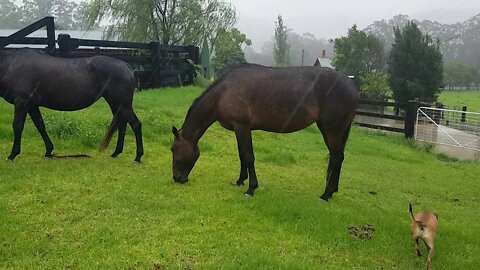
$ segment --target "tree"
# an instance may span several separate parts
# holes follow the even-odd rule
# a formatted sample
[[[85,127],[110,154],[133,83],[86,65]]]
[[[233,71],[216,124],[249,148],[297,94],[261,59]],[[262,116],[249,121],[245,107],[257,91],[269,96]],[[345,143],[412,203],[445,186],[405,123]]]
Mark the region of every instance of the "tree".
[[[393,98],[398,102],[407,102],[412,99],[417,98],[421,100],[431,102],[436,101],[439,92],[443,77],[443,60],[439,48],[439,42],[434,43],[432,39],[428,34],[423,35],[415,23],[409,21],[406,26],[402,29],[395,27],[395,42],[392,46],[389,59],[389,66],[388,71],[390,75],[390,80],[389,82],[393,92]]]
[[[245,55],[242,47],[251,45],[251,41],[247,38],[245,34],[241,33],[237,28],[233,28],[232,30],[228,31],[221,31],[215,40],[215,45],[216,49],[214,58],[213,59],[213,64],[215,71],[218,75],[222,73],[230,67],[239,63],[245,62]]]
[[[81,29],[83,25],[82,19],[81,19],[83,15],[79,14],[79,4],[65,0],[23,0],[23,6],[21,7],[21,11],[22,21],[26,24],[31,23],[35,21],[43,18],[47,16],[54,16],[56,25],[57,28],[66,29]]]
[[[232,5],[219,0],[102,0],[93,0],[90,4],[88,11],[88,25],[101,22],[103,18],[108,17],[111,24],[107,26],[106,35],[109,39],[115,37],[124,40],[144,42],[153,41],[157,41],[163,44],[171,45],[178,44],[193,44],[200,45],[204,39],[209,41],[210,48],[214,50],[213,41],[220,31],[231,29],[236,21],[236,12]]]
[[[384,46],[381,40],[372,35],[366,33],[362,31],[357,30],[357,26],[353,24],[353,27],[349,29],[347,37],[343,37],[335,39],[334,46],[335,55],[333,59],[332,64],[336,69],[341,70],[346,74],[361,78],[370,73],[375,73],[382,72],[385,67],[385,59]]]
[[[308,66],[312,66],[315,62],[322,54],[323,50],[327,51],[331,53],[333,49],[331,44],[329,44],[327,40],[317,39],[312,33],[305,33],[300,35],[290,30],[288,33],[289,55],[289,60],[291,65],[298,66],[302,66],[302,55],[303,57],[303,64]]]
[[[469,90],[473,84],[477,86],[480,79],[480,75],[478,70],[460,62],[453,62],[445,65],[444,70],[444,84],[451,89],[455,87],[461,87],[459,88],[465,87]]]
[[[369,99],[376,100],[383,100],[389,96],[392,92],[390,87],[388,83],[388,75],[381,73],[369,73],[363,77],[361,81],[362,85],[361,89],[362,93],[366,94]]]
[[[18,28],[18,12],[19,8],[15,5],[14,1],[8,0],[0,0],[0,28],[7,29],[13,29]]]
[[[0,0],[0,28],[21,28],[47,16],[55,16],[56,28],[67,29],[79,29],[83,28],[83,9],[81,7],[86,6],[85,2],[81,2],[80,4],[66,0],[23,0],[20,6],[15,5],[20,1]]]
[[[281,15],[278,15],[278,19],[275,23],[276,26],[275,31],[274,55],[275,63],[278,65],[289,65],[289,51],[290,47],[288,43],[288,31],[287,27],[283,24],[283,20]]]

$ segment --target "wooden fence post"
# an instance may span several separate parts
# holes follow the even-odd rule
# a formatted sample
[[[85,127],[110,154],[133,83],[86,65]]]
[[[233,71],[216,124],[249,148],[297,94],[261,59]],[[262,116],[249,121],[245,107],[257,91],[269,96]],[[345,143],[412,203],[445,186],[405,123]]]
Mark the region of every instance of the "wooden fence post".
[[[56,43],[55,38],[55,29],[54,18],[52,17],[45,17],[46,23],[45,21],[47,33],[47,53],[50,55],[55,56]]]
[[[417,100],[410,100],[408,103],[405,118],[405,124],[404,128],[405,132],[405,137],[408,138],[413,138],[414,136],[416,120],[417,120],[417,113],[419,106],[419,101]]]
[[[466,113],[462,113],[461,117],[461,121],[463,124],[466,120]],[[463,106],[462,111],[466,112],[467,110],[467,106]]]
[[[70,35],[66,34],[59,34],[58,37],[59,55],[61,57],[65,58],[69,56],[71,51],[71,47],[70,42],[71,44],[71,39]]]
[[[160,72],[161,70],[160,60],[161,56],[160,51],[160,46],[159,42],[150,42],[149,47],[150,47],[151,59],[151,66],[152,70],[151,76],[148,83],[150,87],[154,88],[162,86],[161,85],[162,80]]]
[[[25,37],[34,32],[44,27],[48,28],[47,29],[47,53],[53,56],[55,55],[55,39],[54,18],[49,16],[35,22],[25,27],[3,39],[0,39],[0,49],[10,44],[16,44],[22,41]]]

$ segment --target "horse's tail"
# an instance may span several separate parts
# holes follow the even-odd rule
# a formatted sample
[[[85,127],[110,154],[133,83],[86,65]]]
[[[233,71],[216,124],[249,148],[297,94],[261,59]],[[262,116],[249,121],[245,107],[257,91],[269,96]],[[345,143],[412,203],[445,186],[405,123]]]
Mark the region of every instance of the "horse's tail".
[[[101,145],[99,149],[100,152],[104,151],[108,146],[113,136],[118,128],[119,124],[119,118],[117,114],[115,114],[115,115],[110,126],[107,131],[107,132],[104,137]]]

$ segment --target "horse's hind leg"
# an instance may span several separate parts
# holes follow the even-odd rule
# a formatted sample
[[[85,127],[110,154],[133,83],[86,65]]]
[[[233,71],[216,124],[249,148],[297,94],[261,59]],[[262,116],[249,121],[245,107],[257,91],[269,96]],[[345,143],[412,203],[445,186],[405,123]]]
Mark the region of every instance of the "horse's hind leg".
[[[341,169],[342,164],[344,159],[344,151],[350,128],[350,126],[346,129],[342,130],[334,129],[331,130],[326,128],[324,124],[319,121],[317,125],[321,131],[328,149],[329,151],[329,162],[327,172],[326,187],[324,193],[319,197],[323,200],[328,201],[332,197],[333,193],[338,191],[339,180]]]
[[[13,161],[18,154],[20,154],[21,148],[21,138],[27,113],[27,108],[24,106],[19,105],[15,105],[14,119],[13,121],[14,141],[11,153],[8,157],[7,159],[11,161]]]
[[[119,104],[112,99],[107,96],[105,98],[111,109],[113,116],[112,124],[117,123],[118,137],[116,146],[115,150],[111,155],[111,157],[115,158],[116,157],[123,152],[124,141],[126,130],[127,118],[128,116],[120,106]]]
[[[142,125],[132,108],[131,106],[128,111],[128,122],[133,130],[135,135],[136,140],[136,144],[137,150],[136,155],[135,162],[140,163],[141,161],[141,157],[143,156],[144,152],[143,146],[142,131]]]
[[[255,159],[253,149],[252,139],[251,134],[251,130],[241,127],[235,127],[234,129],[237,140],[238,149],[241,163],[245,171],[241,171],[239,179],[236,184],[243,183],[244,179],[241,179],[247,175],[244,175],[248,172],[249,183],[249,187],[245,195],[249,196],[253,196],[255,190],[258,186],[254,163]]]
[[[127,115],[121,111],[118,111],[116,115],[114,115],[114,118],[117,117],[120,119],[117,119],[118,123],[118,137],[116,146],[115,150],[112,154],[111,157],[115,158],[116,157],[123,152],[124,142],[126,131],[127,119]]]
[[[111,157],[116,158],[117,156],[123,152],[124,142],[124,140],[126,132],[126,126],[127,122],[123,119],[118,121],[120,121],[118,128],[118,137],[116,146],[115,150],[111,155]]]
[[[118,156],[123,150],[125,134],[126,132],[126,124],[129,123],[135,133],[137,150],[135,162],[140,162],[144,152],[143,147],[142,132],[141,127],[141,123],[138,118],[134,112],[131,104],[132,100],[122,100],[118,99],[118,96],[113,96],[106,93],[104,97],[111,109],[114,116],[114,122],[118,120],[118,138],[116,148],[114,152],[111,156],[114,157]]]
[[[45,125],[42,116],[38,107],[34,107],[29,110],[28,113],[41,136],[45,144],[46,150],[45,157],[49,157],[48,158],[52,157],[52,152],[54,148],[53,144],[48,135],[46,131]]]

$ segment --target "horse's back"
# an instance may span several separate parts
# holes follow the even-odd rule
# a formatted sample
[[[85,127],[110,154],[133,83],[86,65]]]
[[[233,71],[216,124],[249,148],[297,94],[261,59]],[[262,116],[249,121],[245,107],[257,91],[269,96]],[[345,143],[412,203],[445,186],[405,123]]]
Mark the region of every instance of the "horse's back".
[[[355,109],[358,98],[358,88],[350,79],[341,73],[327,68],[307,67],[276,68],[245,64],[234,69],[221,78],[216,87],[219,92],[219,106],[220,122],[228,126],[227,121],[239,122],[243,125],[247,125],[255,129],[278,132],[290,132],[302,129],[319,120],[327,109],[340,116],[344,114],[347,119]]]
[[[135,86],[134,74],[125,62],[113,58],[102,56],[97,56],[81,58],[57,58],[35,50],[21,49],[11,54],[7,76],[8,86],[12,90],[12,94],[29,99],[30,103],[57,110],[78,110],[89,106],[107,93],[111,96],[123,96],[126,102],[131,102]]]
[[[128,84],[130,87],[135,86],[135,81],[134,74],[130,67],[124,62],[120,60],[113,58],[105,56],[95,56],[90,58],[90,65],[93,70],[97,76],[102,76],[99,78],[106,79],[111,80],[111,81],[123,84]]]
[[[103,80],[109,77],[111,81],[119,81],[123,83],[134,81],[134,77],[133,72],[125,62],[117,59],[105,56],[97,56],[77,58],[64,58],[54,57],[37,50],[27,49],[19,49],[14,55],[13,61],[9,64],[13,65],[13,70],[23,70],[23,73],[27,73],[32,77],[45,76],[45,79],[60,80],[73,80],[73,78],[80,76],[81,79],[88,79],[81,76],[86,75],[97,75],[90,79],[96,79]]]

